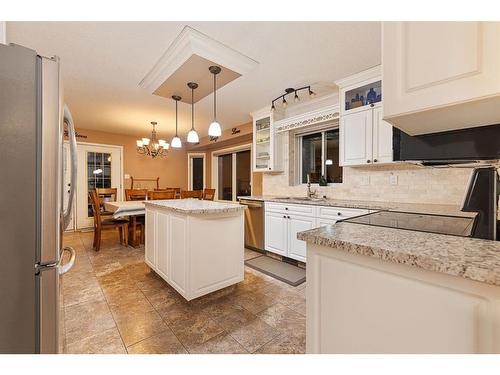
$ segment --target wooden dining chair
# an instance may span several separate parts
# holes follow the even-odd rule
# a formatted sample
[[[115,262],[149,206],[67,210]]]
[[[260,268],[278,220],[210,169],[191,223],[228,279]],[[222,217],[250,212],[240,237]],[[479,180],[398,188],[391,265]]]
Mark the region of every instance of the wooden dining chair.
[[[142,200],[142,201],[147,199],[148,190],[146,189],[125,189],[125,195],[126,201],[133,201]]]
[[[181,199],[194,198],[201,199],[203,194],[203,191],[201,190],[195,190],[189,191],[191,190],[184,190],[186,191],[181,191]]]
[[[98,196],[95,190],[89,192],[89,197],[91,201],[94,220],[94,230],[93,247],[95,251],[99,251],[101,243],[101,236],[102,230],[113,229],[118,229],[120,238],[120,243],[126,245],[127,245],[128,241],[128,221],[125,219],[107,219],[103,220],[101,214],[100,205],[100,201]]]
[[[171,199],[175,199],[176,194],[175,190],[166,190],[160,191],[162,190],[158,191],[149,191],[148,194],[148,200],[158,200]]]
[[[203,194],[202,199],[205,200],[209,200],[213,201],[215,197],[215,189],[209,189],[205,188],[203,191]]]
[[[96,188],[95,190],[99,199],[100,208],[102,217],[103,216],[111,216],[113,213],[106,210],[104,204],[106,201],[111,202],[116,202],[117,198],[117,188]]]
[[[175,187],[168,187],[164,190],[174,190],[176,194],[175,193],[175,198],[178,199],[181,197],[181,188]]]

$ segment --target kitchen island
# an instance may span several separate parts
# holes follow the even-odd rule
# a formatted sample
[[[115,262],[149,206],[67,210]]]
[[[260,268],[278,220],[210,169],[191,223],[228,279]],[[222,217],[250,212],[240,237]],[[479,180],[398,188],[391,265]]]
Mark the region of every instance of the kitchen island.
[[[307,328],[306,351],[310,353],[500,353],[500,242],[495,241],[343,222],[299,233],[298,238],[307,242]]]
[[[145,201],[146,214],[145,263],[182,295],[187,301],[237,283],[244,279],[244,206],[238,204],[217,202],[194,199]]]

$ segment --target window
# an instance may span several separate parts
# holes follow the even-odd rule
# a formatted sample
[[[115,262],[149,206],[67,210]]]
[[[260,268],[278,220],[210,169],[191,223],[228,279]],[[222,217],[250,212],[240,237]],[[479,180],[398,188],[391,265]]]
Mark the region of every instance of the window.
[[[307,183],[307,177],[309,174],[311,183],[319,183],[320,177],[324,175],[328,183],[342,183],[342,167],[339,166],[339,130],[336,128],[298,136],[299,156],[299,183]]]

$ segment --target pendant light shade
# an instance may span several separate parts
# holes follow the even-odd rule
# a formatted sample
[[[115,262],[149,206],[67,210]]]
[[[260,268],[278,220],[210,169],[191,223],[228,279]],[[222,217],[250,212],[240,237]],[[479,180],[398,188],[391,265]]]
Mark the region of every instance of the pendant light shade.
[[[210,66],[209,69],[210,73],[212,73],[214,77],[214,118],[208,129],[208,135],[214,137],[220,137],[222,133],[222,131],[221,127],[216,118],[216,75],[220,73],[222,69],[218,66]]]
[[[174,148],[181,148],[182,146],[182,142],[180,138],[178,136],[178,101],[182,99],[180,98],[182,97],[176,95],[172,96],[172,99],[175,100],[176,106],[176,132],[174,137],[172,138],[171,143],[171,147]]]
[[[187,138],[187,142],[190,143],[199,143],[199,138],[198,134],[195,129],[194,124],[194,90],[198,87],[198,83],[190,82],[186,85],[191,89],[192,103],[192,125],[191,129],[188,133]]]
[[[219,123],[216,121],[215,121],[211,123],[209,127],[208,134],[210,136],[216,137],[220,137],[222,133],[221,127]]]

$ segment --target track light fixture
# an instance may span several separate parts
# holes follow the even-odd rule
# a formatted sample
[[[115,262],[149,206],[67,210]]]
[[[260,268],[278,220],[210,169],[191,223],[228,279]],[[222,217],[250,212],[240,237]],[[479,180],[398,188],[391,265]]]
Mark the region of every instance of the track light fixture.
[[[295,89],[296,88],[289,88],[285,89],[285,93],[277,97],[273,100],[272,99],[271,111],[274,111],[276,109],[275,102],[280,99],[281,99],[283,108],[286,108],[288,104],[287,99],[286,101],[286,96],[292,93],[294,93],[294,102],[298,103],[301,99],[297,93],[303,90],[308,90],[308,93],[311,99],[312,98],[316,95],[311,89],[311,85],[307,86],[306,86]]]

